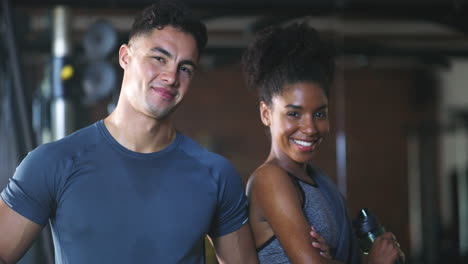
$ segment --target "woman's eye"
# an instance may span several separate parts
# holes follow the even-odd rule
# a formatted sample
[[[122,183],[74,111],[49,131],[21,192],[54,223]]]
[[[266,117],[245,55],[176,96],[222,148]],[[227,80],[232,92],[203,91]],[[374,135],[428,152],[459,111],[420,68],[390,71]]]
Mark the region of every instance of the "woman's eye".
[[[299,115],[299,113],[298,112],[292,111],[293,112],[288,112],[287,115],[291,117],[298,117]]]
[[[314,115],[318,118],[321,119],[326,119],[328,116],[326,112],[318,112]]]

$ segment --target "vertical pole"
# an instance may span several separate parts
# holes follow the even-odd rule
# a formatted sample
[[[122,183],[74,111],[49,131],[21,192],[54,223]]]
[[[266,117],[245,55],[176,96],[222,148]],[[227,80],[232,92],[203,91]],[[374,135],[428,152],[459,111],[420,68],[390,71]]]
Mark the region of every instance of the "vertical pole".
[[[68,8],[64,6],[56,6],[53,10],[53,45],[52,53],[53,57],[52,66],[52,96],[53,96],[51,104],[51,122],[53,139],[56,140],[60,139],[69,134],[73,131],[74,118],[73,108],[72,104],[67,96],[68,92],[64,84],[64,77],[63,72],[67,64],[67,60],[71,54],[70,24],[70,12]]]
[[[344,197],[348,196],[347,195],[347,154],[346,135],[345,131],[346,127],[346,112],[345,103],[346,105],[344,74],[344,69],[337,69],[336,80],[335,79],[336,89],[336,93],[335,98],[336,108],[335,106],[336,112],[335,114],[336,118],[336,155],[337,177],[337,184],[338,188]],[[342,41],[340,44],[342,45]]]
[[[455,133],[456,142],[455,147],[456,157],[457,177],[458,209],[459,237],[459,246],[460,256],[468,256],[468,183],[467,174],[468,150],[467,152],[468,145],[468,141],[467,139],[468,131],[462,121],[458,121]]]
[[[423,235],[422,224],[423,220],[422,215],[421,181],[420,159],[420,145],[417,131],[416,131],[408,135],[407,142],[408,164],[408,186],[409,216],[410,246],[410,256],[414,259],[421,259],[423,248]]]

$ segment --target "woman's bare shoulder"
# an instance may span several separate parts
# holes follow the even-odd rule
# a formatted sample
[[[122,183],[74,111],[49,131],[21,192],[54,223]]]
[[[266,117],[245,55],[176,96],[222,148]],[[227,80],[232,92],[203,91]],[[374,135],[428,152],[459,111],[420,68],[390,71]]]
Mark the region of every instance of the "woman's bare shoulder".
[[[251,202],[265,206],[274,206],[278,203],[282,203],[286,201],[300,204],[300,198],[298,195],[297,187],[291,177],[285,169],[274,163],[264,163],[254,171],[248,181],[246,192]]]
[[[265,162],[254,171],[249,178],[247,185],[247,191],[248,195],[252,189],[263,188],[271,185],[277,183],[279,183],[285,180],[289,181],[289,177],[286,171],[278,165],[274,163],[270,162]]]

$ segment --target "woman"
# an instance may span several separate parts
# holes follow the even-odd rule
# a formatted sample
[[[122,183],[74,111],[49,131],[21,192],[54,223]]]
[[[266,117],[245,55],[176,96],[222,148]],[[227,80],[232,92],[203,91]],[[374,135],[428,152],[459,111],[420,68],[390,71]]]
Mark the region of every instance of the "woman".
[[[252,173],[247,185],[247,192],[249,199],[249,217],[258,253],[259,263],[332,263],[323,253],[312,245],[313,241],[309,234],[310,225],[325,239],[335,260],[347,263],[359,263],[359,253],[346,211],[345,203],[334,184],[319,170],[311,164],[315,152],[329,132],[328,107],[328,91],[332,82],[334,69],[334,59],[330,50],[320,39],[316,31],[305,24],[294,24],[284,28],[269,28],[258,34],[243,56],[243,66],[248,86],[259,93],[261,122],[268,128],[271,139],[271,148],[269,156],[263,164]],[[386,233],[377,239],[368,259],[368,263],[393,263],[401,253],[392,233]]]

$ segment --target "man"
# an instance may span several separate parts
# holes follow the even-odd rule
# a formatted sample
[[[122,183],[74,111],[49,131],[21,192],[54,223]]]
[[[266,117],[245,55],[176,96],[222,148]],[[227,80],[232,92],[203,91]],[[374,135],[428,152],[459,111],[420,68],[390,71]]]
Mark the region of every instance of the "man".
[[[209,152],[176,130],[171,121],[171,115],[186,95],[198,64],[200,54],[207,41],[205,25],[193,18],[187,9],[174,1],[159,2],[144,10],[133,24],[128,43],[121,46],[119,52],[119,63],[124,72],[118,105],[110,116],[61,140],[41,146],[28,154],[1,195],[0,206],[0,263],[14,263],[20,259],[45,224],[50,220],[54,240],[56,263],[85,264],[100,263],[204,263],[204,236],[208,234],[214,246],[218,259],[224,263],[257,263],[256,255],[247,221],[246,200],[240,178],[231,164],[225,158]]]

